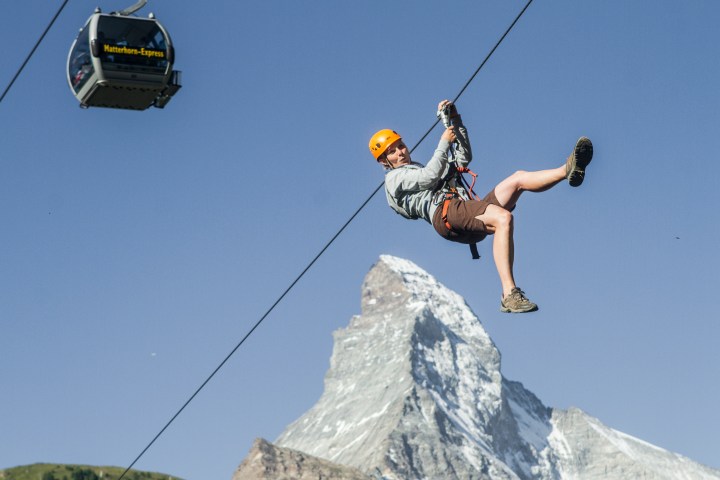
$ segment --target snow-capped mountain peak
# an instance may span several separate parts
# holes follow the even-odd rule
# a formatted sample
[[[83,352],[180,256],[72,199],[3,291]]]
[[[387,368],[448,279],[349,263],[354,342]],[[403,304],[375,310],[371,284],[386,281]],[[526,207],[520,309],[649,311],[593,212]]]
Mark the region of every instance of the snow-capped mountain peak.
[[[550,409],[519,383],[504,379],[500,370],[500,354],[480,322],[462,298],[412,262],[384,255],[367,275],[362,287],[362,314],[351,319],[349,326],[334,333],[335,345],[322,397],[309,411],[287,428],[276,443],[283,447],[298,450],[335,463],[356,468],[378,479],[562,479],[589,478],[720,479],[720,473],[607,427],[576,408],[566,411]]]

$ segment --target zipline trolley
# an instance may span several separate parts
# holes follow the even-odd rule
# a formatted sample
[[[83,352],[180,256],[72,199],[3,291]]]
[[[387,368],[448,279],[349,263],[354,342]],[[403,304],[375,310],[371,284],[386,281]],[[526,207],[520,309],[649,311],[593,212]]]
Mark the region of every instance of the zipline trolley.
[[[138,110],[144,110],[152,106],[163,108],[180,88],[181,72],[172,70],[175,54],[169,34],[151,13],[148,18],[129,16],[147,4],[147,0],[139,0],[136,4],[122,11],[103,14],[98,7],[80,31],[69,52],[67,63],[67,78],[71,89],[83,108],[98,107]]]

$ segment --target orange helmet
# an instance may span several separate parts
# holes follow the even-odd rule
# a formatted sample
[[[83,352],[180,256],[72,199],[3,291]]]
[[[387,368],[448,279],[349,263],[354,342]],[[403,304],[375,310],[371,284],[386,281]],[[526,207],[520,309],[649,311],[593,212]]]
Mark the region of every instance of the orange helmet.
[[[390,145],[396,141],[401,139],[401,136],[393,130],[388,129],[384,129],[375,133],[371,138],[369,142],[369,149],[376,160],[384,153]]]

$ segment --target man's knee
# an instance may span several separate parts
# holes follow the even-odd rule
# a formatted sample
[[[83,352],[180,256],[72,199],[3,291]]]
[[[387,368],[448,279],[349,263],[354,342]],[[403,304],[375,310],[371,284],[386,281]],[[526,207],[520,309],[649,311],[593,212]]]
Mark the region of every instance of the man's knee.
[[[498,218],[498,222],[497,227],[500,228],[508,228],[512,227],[513,223],[513,214],[509,211],[503,208],[499,208],[499,212],[497,214]]]
[[[482,216],[478,217],[481,220],[488,226],[494,229],[508,229],[512,227],[513,223],[513,216],[511,212],[501,207],[493,205],[489,205],[486,211]]]
[[[525,190],[527,176],[528,172],[523,170],[518,170],[502,181],[494,189],[495,196],[500,203],[507,208],[512,209],[512,208],[519,197]]]
[[[525,179],[528,173],[527,171],[523,170],[519,170],[515,172],[510,176],[512,187],[517,192],[523,192],[525,189]]]

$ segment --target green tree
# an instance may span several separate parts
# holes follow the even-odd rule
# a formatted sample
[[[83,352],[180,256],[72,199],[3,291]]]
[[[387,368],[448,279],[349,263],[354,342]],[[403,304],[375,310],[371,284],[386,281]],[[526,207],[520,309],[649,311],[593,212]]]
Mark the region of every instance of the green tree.
[[[72,480],[99,480],[98,475],[93,471],[89,469],[81,469],[73,471],[72,476]]]

